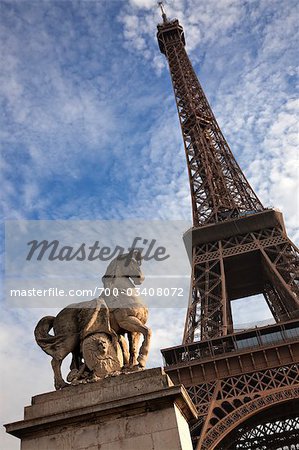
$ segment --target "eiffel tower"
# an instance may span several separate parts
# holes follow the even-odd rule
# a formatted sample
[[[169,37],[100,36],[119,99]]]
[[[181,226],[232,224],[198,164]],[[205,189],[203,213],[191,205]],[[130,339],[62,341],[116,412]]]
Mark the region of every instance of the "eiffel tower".
[[[167,58],[182,132],[190,184],[193,219],[193,227],[183,235],[186,243],[191,243],[192,283],[182,345],[162,350],[165,370],[174,382],[184,384],[198,410],[199,420],[190,428],[195,449],[202,450],[241,450],[299,449],[299,272],[299,252],[287,235],[281,212],[263,206],[238,165],[220,129],[186,52],[184,32],[177,19],[169,21],[161,4],[163,23],[158,25],[157,37],[160,50]],[[234,329],[231,306],[233,300],[244,299],[246,317],[246,298],[258,294],[263,295],[275,320],[275,324],[238,331]]]

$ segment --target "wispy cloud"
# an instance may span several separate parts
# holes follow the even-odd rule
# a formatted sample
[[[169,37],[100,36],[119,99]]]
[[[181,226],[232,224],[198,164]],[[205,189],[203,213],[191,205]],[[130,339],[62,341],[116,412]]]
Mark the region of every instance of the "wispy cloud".
[[[297,50],[298,34],[296,26],[296,3],[291,1],[283,9],[278,1],[253,3],[227,0],[218,1],[215,8],[215,2],[177,1],[166,3],[167,14],[170,18],[178,17],[185,28],[187,48],[220,124],[237,159],[265,206],[276,206],[283,211],[292,237],[297,237],[299,187],[298,182],[298,135],[297,120],[298,114],[295,89],[297,69]],[[124,37],[136,53],[142,54],[145,59],[149,59],[159,73],[163,70],[163,81],[166,70],[163,57],[158,64],[154,57],[157,53],[153,25],[159,15],[159,11],[151,8],[148,2],[133,0],[125,7],[126,14],[121,16],[124,26]],[[135,38],[142,37],[147,45],[140,48],[134,46]],[[290,188],[294,194],[289,196]]]
[[[2,149],[2,198],[6,218],[45,219],[119,219],[124,218],[163,219],[191,219],[187,171],[180,131],[165,58],[159,52],[155,35],[157,22],[161,21],[155,2],[150,0],[133,0],[125,2],[76,2],[51,1],[35,2],[2,1],[0,30],[2,59],[0,90],[2,98],[2,129],[0,133]],[[293,239],[298,239],[298,152],[296,86],[297,46],[297,6],[294,0],[282,3],[277,0],[253,2],[235,0],[211,0],[204,2],[193,0],[174,0],[165,3],[169,18],[177,17],[184,26],[188,52],[225,135],[242,168],[265,205],[276,206],[283,211],[287,227]],[[32,331],[39,317],[52,311],[15,310],[3,309],[1,324],[1,351],[4,401],[6,406],[4,421],[17,419],[32,395],[52,388],[52,377],[48,358],[34,344]],[[184,311],[176,309],[163,314],[160,310],[152,312],[150,322],[155,334],[149,365],[160,365],[159,348],[179,344],[183,333]],[[18,449],[17,439],[3,436],[4,449]],[[242,309],[235,308],[239,324],[248,321],[242,320]],[[255,305],[251,316],[265,312]]]

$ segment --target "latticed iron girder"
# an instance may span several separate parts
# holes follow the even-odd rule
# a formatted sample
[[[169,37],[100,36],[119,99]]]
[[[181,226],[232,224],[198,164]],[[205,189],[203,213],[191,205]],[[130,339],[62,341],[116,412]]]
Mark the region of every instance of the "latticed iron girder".
[[[216,447],[215,446],[221,436],[225,437],[227,432],[234,424],[237,430],[246,416],[250,417],[255,412],[268,405],[272,407],[285,399],[285,400],[298,398],[299,388],[299,373],[297,365],[290,365],[260,371],[222,379],[217,382],[205,383],[201,385],[188,387],[187,389],[190,396],[197,408],[198,412],[201,416],[197,424],[194,424],[193,429],[194,436],[199,438],[200,446],[196,448],[211,450],[213,448],[222,449],[221,445]],[[233,442],[239,442],[239,437],[234,435]],[[222,448],[240,448],[242,447],[225,447]]]
[[[281,296],[286,307],[299,310],[299,254],[298,250],[290,240],[286,242],[272,245],[268,245],[262,248],[260,242],[255,238],[258,246],[259,246],[266,262],[268,271],[272,274],[272,283]]]
[[[258,213],[265,210],[240,169],[219,127],[185,50],[185,41],[182,27],[177,20],[169,22],[164,14],[163,24],[158,26],[158,39],[160,50],[167,57],[185,147],[191,192],[194,227],[200,227],[209,224],[218,224],[232,219],[237,221],[244,215]],[[257,251],[260,255],[262,274],[256,276],[264,279],[264,285],[260,286],[252,281],[247,293],[245,288],[234,289],[232,299],[256,293],[263,293],[276,320],[283,320],[292,316],[295,310],[299,309],[298,252],[281,229],[273,231],[262,226],[260,230],[241,236],[234,236],[211,243],[195,246],[193,256],[193,268],[191,296],[184,334],[184,342],[192,342],[196,334],[200,334],[202,340],[216,336],[220,336],[232,329],[232,323],[225,264],[228,258],[245,254],[254,259],[250,254]],[[241,272],[242,277],[247,274]]]
[[[276,321],[294,319],[299,310],[299,252],[286,235],[282,219],[274,217],[265,210],[240,169],[218,125],[184,48],[185,42],[183,31],[177,20],[169,22],[164,13],[163,24],[158,26],[158,39],[160,50],[167,57],[184,143],[190,184],[194,227],[188,236],[194,237],[192,261],[192,284],[184,335],[184,344],[193,343],[196,336],[205,341],[233,332],[230,301],[258,293],[263,294]],[[244,421],[244,417],[250,417],[272,405],[279,405],[299,397],[299,371],[293,347],[264,350],[254,356],[248,349],[232,358],[217,359],[221,347],[216,339],[217,360],[206,360],[206,347],[210,342],[202,343],[202,350],[192,348],[187,357],[185,345],[167,360],[180,365],[169,372],[184,382],[198,410],[199,416],[198,422],[191,427],[193,438],[199,438],[199,449],[204,450],[221,449],[217,445]],[[281,365],[282,358],[291,358],[292,365]],[[277,356],[281,367],[273,367],[273,362]],[[275,431],[282,436],[284,429],[278,426]],[[190,386],[196,380],[203,380],[202,384]],[[224,343],[230,343],[232,337],[226,337]],[[252,441],[252,433],[244,442]],[[264,434],[270,430],[265,426]],[[289,432],[287,438],[293,439]],[[194,364],[198,357],[198,365]]]
[[[298,284],[299,286],[299,263],[298,256],[293,246],[290,242],[286,242],[286,243],[267,248],[265,250],[267,254],[277,269],[289,283],[293,285],[295,290],[299,293]]]
[[[299,373],[296,365],[274,368],[252,373],[227,378],[222,380],[215,395],[216,382],[205,383],[188,387],[187,389],[190,396],[197,408],[199,413],[202,413],[202,407],[210,405],[213,396],[218,408],[222,408],[223,403],[223,411],[227,413],[227,401],[232,402],[231,410],[236,409],[251,399],[267,391],[299,384]]]
[[[235,432],[230,441],[220,445],[218,450],[271,450],[294,450],[299,449],[299,415],[296,417],[277,419],[253,425],[243,425]]]
[[[184,141],[188,166],[193,210],[194,225],[222,221],[232,216],[238,216],[239,213],[249,211],[261,211],[263,207],[240,169],[230,149],[221,132],[187,55],[182,40],[165,42],[165,53],[168,60]]]
[[[282,298],[277,291],[274,286],[269,283],[266,283],[264,287],[263,296],[264,294],[265,299],[270,310],[273,316],[277,323],[278,322],[282,320],[280,319],[286,320],[291,319],[291,313],[286,306]]]
[[[184,338],[184,342],[193,342],[196,331],[201,337],[201,339],[207,339],[225,334],[231,322],[231,317],[230,306],[227,301],[225,289],[223,285],[225,281],[220,259],[217,259],[212,261],[201,264],[194,265],[192,295],[192,302],[188,310]],[[193,252],[196,253],[196,248]],[[192,317],[188,318],[189,314]]]
[[[260,291],[263,295],[276,321],[282,321],[292,318],[295,312],[299,310],[299,252],[292,242],[278,228],[271,228],[235,236],[219,241],[202,244],[194,247],[193,252],[193,268],[192,272],[193,284],[190,302],[188,310],[184,335],[184,343],[189,343],[193,341],[195,334],[201,335],[201,339],[208,339],[226,334],[228,330],[232,330],[232,323],[230,302],[227,295],[225,259],[233,256],[258,251],[261,255],[261,270],[263,274],[264,284]]]

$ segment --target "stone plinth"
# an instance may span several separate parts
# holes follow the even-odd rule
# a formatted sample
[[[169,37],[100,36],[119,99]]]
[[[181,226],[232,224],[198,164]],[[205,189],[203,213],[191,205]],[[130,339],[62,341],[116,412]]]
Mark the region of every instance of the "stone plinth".
[[[21,450],[157,450],[192,450],[188,423],[196,419],[196,410],[184,387],[174,385],[162,369],[158,368],[108,378],[95,383],[68,387],[60,391],[51,392],[33,397],[31,406],[25,407],[24,420],[5,425],[7,432],[21,439]]]

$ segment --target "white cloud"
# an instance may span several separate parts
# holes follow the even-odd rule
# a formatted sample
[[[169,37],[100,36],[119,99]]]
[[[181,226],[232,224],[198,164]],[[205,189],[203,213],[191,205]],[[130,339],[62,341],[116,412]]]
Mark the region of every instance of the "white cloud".
[[[220,39],[224,39],[226,35],[241,19],[246,13],[244,4],[237,0],[218,0],[216,9],[214,1],[206,2],[199,2],[195,0],[188,1],[184,0],[174,0],[164,5],[168,19],[177,18],[184,27],[187,40],[187,48],[189,52],[196,50],[199,45],[205,46],[211,41],[215,42]],[[155,3],[148,0],[131,0],[118,17],[124,26],[124,37],[128,42],[133,50],[144,52],[146,47],[150,54],[152,63],[157,72],[160,73],[161,59],[156,56],[157,50],[157,45],[155,36],[156,24],[162,22],[160,10]],[[141,48],[139,40],[142,39],[143,45]],[[195,54],[192,55],[196,58]]]
[[[283,210],[292,236],[298,219],[298,200],[297,115],[293,98],[289,98],[289,89],[286,76],[294,76],[295,70],[291,63],[295,45],[294,39],[290,37],[296,29],[292,3],[282,9],[278,2],[271,2],[271,15],[268,15],[270,4],[266,2],[258,5],[248,5],[244,2],[226,0],[218,2],[216,9],[214,2],[173,2],[165,7],[169,18],[178,17],[184,26],[188,50],[195,64],[198,59],[196,52],[202,52],[206,47],[210,52],[203,64],[202,71],[205,75],[205,65],[219,77],[219,83],[213,94],[213,106],[219,121],[240,164],[265,206],[277,206]],[[134,39],[147,36],[148,50],[155,56],[152,61],[158,74],[166,67],[158,55],[153,28],[157,14],[156,10],[144,11],[142,2],[131,2],[125,9],[126,13],[120,18],[124,26],[124,35],[131,33],[131,45],[137,53],[139,49],[134,46]],[[163,168],[174,157],[174,153],[165,153],[158,148],[165,143],[165,136],[177,123],[177,118],[173,115],[165,122],[165,116],[161,117],[161,125],[153,124],[150,142],[150,156],[160,160]],[[253,26],[256,32],[251,47],[243,43],[242,27]],[[168,205],[166,187],[159,176],[161,187],[160,199],[164,199],[162,204]],[[214,61],[212,52],[219,47],[226,50],[221,54],[217,53]],[[266,25],[260,25],[266,16]],[[290,189],[294,192],[294,196],[289,195]],[[284,24],[288,24],[286,33]],[[254,47],[257,54],[251,52]],[[283,62],[288,60],[288,67]],[[209,85],[207,80],[206,84],[209,91]],[[243,52],[241,45],[246,48]],[[182,149],[178,141],[178,148]]]
[[[9,176],[1,186],[10,218],[30,218],[34,212],[45,218],[92,219],[106,213],[110,218],[138,217],[156,219],[191,218],[189,187],[183,145],[165,59],[159,52],[155,35],[157,22],[161,21],[156,3],[149,0],[130,0],[117,12],[117,24],[103,2],[82,2],[76,12],[76,25],[57,2],[44,14],[44,8],[27,7],[15,14],[13,27],[7,23],[2,30],[5,34],[2,92],[11,122],[1,135],[11,159],[2,163]],[[298,110],[294,92],[297,48],[295,2],[291,0],[282,5],[278,0],[251,2],[229,0],[191,1],[175,0],[165,5],[169,18],[178,17],[185,29],[187,48],[220,124],[237,159],[264,204],[278,207],[283,211],[288,231],[295,240],[299,239],[298,222],[298,132],[296,123]],[[30,396],[52,389],[52,376],[49,358],[35,345],[32,333],[36,322],[46,311],[20,311],[4,310],[0,336],[3,383],[2,393],[6,422],[20,418],[23,406],[30,403]],[[154,331],[149,366],[161,365],[160,348],[181,343],[187,297],[181,310],[152,310],[149,322]],[[80,192],[86,186],[74,184],[89,161],[90,178],[83,179],[87,185],[95,172],[99,178],[88,192]],[[44,179],[59,181],[59,177],[68,179],[70,183],[61,185],[59,200],[53,185],[43,191]],[[3,436],[2,446],[6,450],[19,448],[18,439]],[[265,318],[265,310],[255,305],[250,313]],[[23,42],[17,33],[28,22]],[[104,172],[109,173],[110,186],[103,186]],[[244,322],[242,308],[236,308],[239,323]],[[59,25],[56,31],[47,28],[48,20]],[[78,23],[85,30],[78,36],[75,31]],[[25,180],[11,177],[18,170]],[[152,67],[160,77],[155,77]],[[249,312],[246,321],[251,321]]]
[[[153,0],[129,0],[130,4],[135,7],[149,9],[157,6],[157,2],[156,2]]]
[[[58,310],[38,309],[20,309],[16,310],[8,309],[2,312],[6,319],[1,321],[0,332],[0,359],[4,362],[1,367],[1,402],[2,406],[1,423],[7,423],[22,419],[23,407],[30,404],[32,396],[53,390],[53,374],[50,362],[51,358],[43,352],[34,341],[33,330],[38,320],[44,315],[56,315]],[[162,342],[164,348],[181,342],[185,312],[185,308],[167,309],[157,308],[150,311],[149,325],[153,328],[153,338],[147,367],[155,367],[163,365],[160,351]],[[2,432],[0,436],[1,449],[10,450],[19,450],[19,439],[6,435]],[[68,372],[69,359],[64,365],[64,377]]]
[[[1,359],[4,363],[1,366],[1,424],[23,419],[23,408],[31,403],[31,397],[39,393],[46,392],[53,389],[53,385],[49,371],[50,367],[50,358],[42,357],[38,347],[34,344],[33,329],[43,311],[2,309],[2,316],[5,320],[1,319],[0,336],[0,351]],[[20,448],[19,439],[4,434],[2,430],[0,439],[1,447],[6,450],[16,450]]]

